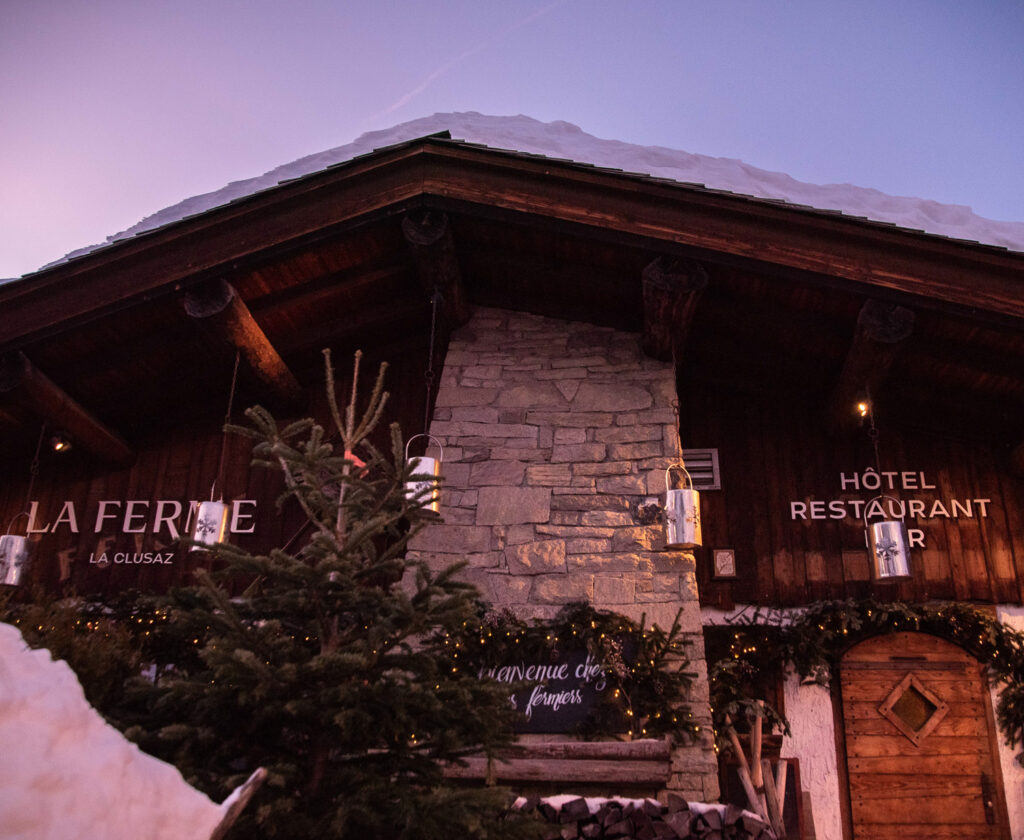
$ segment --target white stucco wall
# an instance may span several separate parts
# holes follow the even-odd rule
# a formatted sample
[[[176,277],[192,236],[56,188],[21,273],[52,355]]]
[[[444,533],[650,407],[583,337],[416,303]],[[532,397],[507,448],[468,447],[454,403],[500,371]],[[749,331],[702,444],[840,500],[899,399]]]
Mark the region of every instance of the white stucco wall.
[[[1016,840],[1024,839],[1024,770],[1014,756],[1024,750],[1020,744],[1014,749],[1007,747],[1000,733],[1000,744],[999,755],[1011,832],[1011,836]],[[1001,622],[1018,631],[1024,632],[1024,607],[1002,607],[997,608],[997,616]],[[998,693],[994,688],[991,693],[994,712]]]
[[[839,792],[833,708],[829,690],[817,684],[802,685],[798,676],[794,674],[788,677],[784,685],[784,697],[786,716],[790,723],[791,735],[783,738],[781,757],[798,759],[801,787],[810,794],[812,812],[804,818],[813,818],[815,840],[843,840],[841,815],[839,805]]]

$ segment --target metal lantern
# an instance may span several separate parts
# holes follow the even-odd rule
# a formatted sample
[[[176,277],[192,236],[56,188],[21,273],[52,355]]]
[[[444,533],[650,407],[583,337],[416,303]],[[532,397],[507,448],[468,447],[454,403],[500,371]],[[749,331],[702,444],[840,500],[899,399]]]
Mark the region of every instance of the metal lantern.
[[[227,529],[228,519],[228,506],[222,501],[211,501],[200,502],[197,513],[192,538],[195,544],[191,547],[190,551],[205,550],[224,541]]]
[[[702,546],[699,494],[693,487],[692,479],[682,463],[670,465],[665,472],[666,496],[664,510],[666,537],[666,549],[689,549]],[[679,469],[684,473],[686,486],[679,488],[672,488],[670,484],[670,474],[672,469]]]
[[[413,478],[405,483],[405,498],[411,501],[416,500],[424,502],[423,510],[439,515],[441,505],[439,480],[443,458],[443,448],[437,438],[427,434],[418,434],[410,438],[406,445],[405,454],[406,460],[413,472]],[[409,444],[418,437],[426,437],[437,445],[440,452],[440,457],[436,459],[427,456],[409,458]],[[422,476],[433,476],[428,478]]]
[[[873,502],[887,499],[900,503],[896,498],[885,496],[878,496],[868,502],[865,506],[864,520],[865,524],[865,533],[871,564],[872,578],[877,581],[889,581],[911,578],[908,534],[902,514],[898,519],[885,519],[868,523],[868,512]]]
[[[0,584],[12,586],[20,586],[27,571],[29,559],[29,543],[27,537],[5,534],[0,537]]]
[[[223,489],[224,480],[225,452],[228,429],[230,423],[240,364],[241,350],[236,350],[231,383],[224,422],[224,431],[221,441],[219,462],[217,472],[210,489],[210,500],[200,503],[196,512],[196,519],[192,534],[193,543],[189,551],[207,550],[225,541],[228,524],[228,507],[223,500],[223,490],[218,495],[217,490],[218,482]],[[216,495],[220,496],[219,500],[214,501]]]

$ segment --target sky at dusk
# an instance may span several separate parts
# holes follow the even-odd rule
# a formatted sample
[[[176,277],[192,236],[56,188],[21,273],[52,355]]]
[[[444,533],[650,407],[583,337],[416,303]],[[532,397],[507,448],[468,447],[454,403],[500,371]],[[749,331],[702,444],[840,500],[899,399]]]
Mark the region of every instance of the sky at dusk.
[[[737,159],[814,184],[847,183],[969,207],[983,217],[1024,222],[1024,3],[1019,0],[635,0],[404,0],[0,0],[0,277],[18,276],[104,238],[167,206],[309,154],[348,143],[360,134],[438,112],[467,111],[568,121],[599,137]]]

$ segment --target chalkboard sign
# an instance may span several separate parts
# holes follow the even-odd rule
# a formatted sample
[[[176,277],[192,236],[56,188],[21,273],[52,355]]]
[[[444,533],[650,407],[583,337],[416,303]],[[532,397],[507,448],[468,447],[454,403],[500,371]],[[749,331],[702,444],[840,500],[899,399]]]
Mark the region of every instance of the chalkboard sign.
[[[522,715],[515,728],[518,733],[567,733],[576,729],[599,704],[610,690],[603,666],[586,649],[560,652],[543,662],[529,661],[508,662],[483,668],[479,674],[515,687],[509,698]]]

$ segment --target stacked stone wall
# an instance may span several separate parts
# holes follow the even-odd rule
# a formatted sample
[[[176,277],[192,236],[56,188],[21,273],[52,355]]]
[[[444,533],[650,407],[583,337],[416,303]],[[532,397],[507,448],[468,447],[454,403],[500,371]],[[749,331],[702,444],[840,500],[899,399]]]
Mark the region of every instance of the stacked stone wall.
[[[663,494],[665,470],[678,453],[674,376],[670,365],[643,356],[637,334],[502,310],[481,309],[450,340],[430,431],[443,447],[442,521],[421,530],[410,546],[411,555],[440,568],[457,560],[469,562],[466,575],[492,604],[510,607],[523,617],[550,617],[565,603],[583,600],[668,629],[679,610],[697,680],[691,706],[705,734],[698,745],[677,751],[666,787],[706,802],[718,798],[717,766],[712,749],[705,660],[693,560],[691,554],[665,550],[662,525],[641,525],[636,510],[645,499]]]

